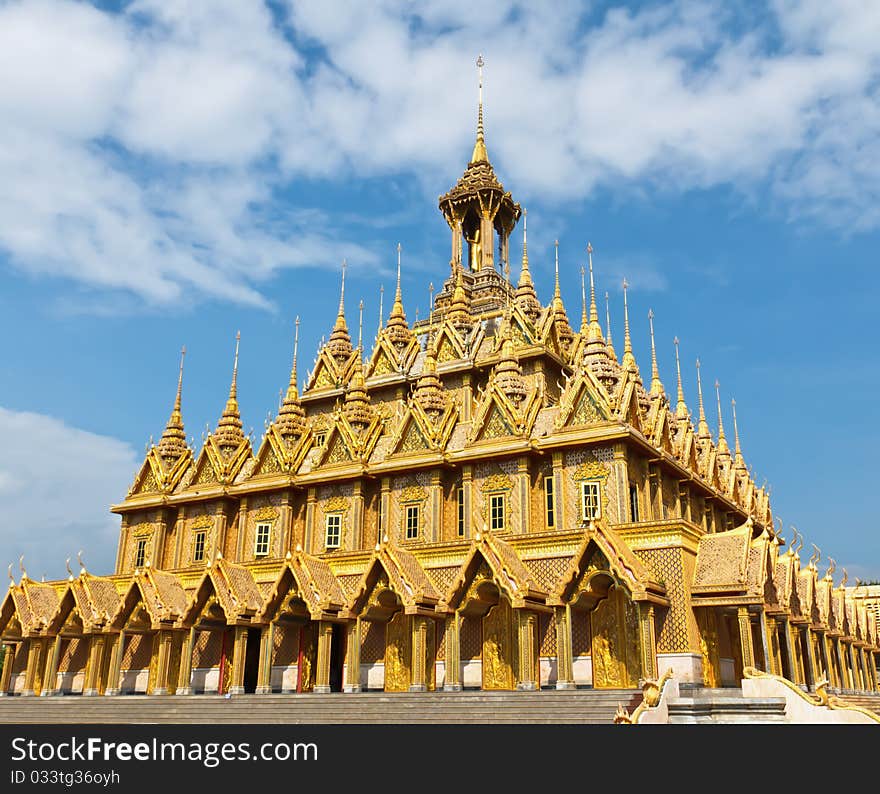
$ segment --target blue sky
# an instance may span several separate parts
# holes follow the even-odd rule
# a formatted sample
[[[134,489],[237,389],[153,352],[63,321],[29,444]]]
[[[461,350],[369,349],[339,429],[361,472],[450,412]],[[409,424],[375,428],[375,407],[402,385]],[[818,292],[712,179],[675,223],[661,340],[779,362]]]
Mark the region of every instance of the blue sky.
[[[0,362],[0,549],[0,562],[24,560],[30,576],[63,577],[65,559],[81,549],[91,570],[112,570],[118,522],[106,507],[123,498],[151,435],[158,439],[172,405],[180,345],[187,345],[183,407],[186,429],[199,447],[205,426],[215,427],[228,391],[235,331],[242,332],[239,393],[245,425],[258,439],[289,375],[294,315],[302,316],[300,368],[303,377],[336,312],[341,259],[348,258],[348,326],[357,329],[357,302],[364,299],[367,350],[378,325],[378,287],[392,290],[396,243],[403,246],[403,295],[409,320],[427,311],[430,281],[438,288],[448,273],[449,235],[436,201],[462,173],[472,147],[476,107],[475,55],[484,55],[486,135],[490,158],[506,188],[529,210],[529,254],[541,298],[550,299],[554,240],[558,238],[563,296],[575,326],[580,314],[580,268],[591,240],[598,290],[610,293],[614,339],[623,341],[621,279],[630,281],[630,313],[636,355],[645,377],[651,374],[647,314],[653,308],[662,381],[675,394],[674,335],[680,337],[685,398],[696,413],[695,358],[702,358],[707,414],[717,426],[713,381],[720,381],[725,430],[732,439],[731,397],[735,397],[744,454],[758,481],[771,484],[774,513],[815,543],[854,579],[880,579],[876,491],[878,432],[872,402],[878,390],[877,314],[880,207],[880,6],[872,2],[778,1],[733,14],[722,2],[554,4],[552,12],[527,3],[281,3],[144,0],[125,4],[21,0],[0,4],[0,324],[5,345]]]

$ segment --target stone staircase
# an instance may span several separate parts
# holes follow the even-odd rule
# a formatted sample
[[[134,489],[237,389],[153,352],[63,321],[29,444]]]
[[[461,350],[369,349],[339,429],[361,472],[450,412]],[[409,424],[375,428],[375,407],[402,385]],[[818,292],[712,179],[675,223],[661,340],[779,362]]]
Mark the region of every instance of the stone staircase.
[[[778,697],[756,698],[752,697],[746,698],[740,688],[706,688],[701,686],[682,683],[679,687],[679,697],[668,700],[668,724],[691,724],[786,723],[786,703],[784,698]]]
[[[105,697],[58,696],[52,697],[0,697],[0,723],[24,724],[95,723],[157,724],[166,723],[265,724],[612,724],[619,703],[632,712],[643,698],[640,690],[605,690],[579,689],[574,691],[504,692],[469,691],[419,693],[289,694],[221,696],[213,695],[179,696],[152,696],[136,695]]]
[[[835,696],[837,700],[846,705],[859,707],[871,711],[880,717],[880,692],[873,694],[840,694]]]

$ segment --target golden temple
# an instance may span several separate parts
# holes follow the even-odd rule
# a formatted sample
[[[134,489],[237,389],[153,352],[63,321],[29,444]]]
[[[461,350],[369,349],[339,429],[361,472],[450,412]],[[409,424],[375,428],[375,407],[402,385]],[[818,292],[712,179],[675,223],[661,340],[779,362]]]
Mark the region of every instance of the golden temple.
[[[13,580],[0,607],[0,636],[7,652],[0,677],[0,695],[81,695],[315,692],[633,688],[669,669],[679,681],[736,687],[748,668],[766,671],[809,690],[827,682],[835,692],[876,692],[880,592],[835,579],[834,562],[820,575],[818,549],[804,562],[798,537],[784,550],[765,487],[756,487],[741,449],[735,412],[733,450],[724,433],[719,395],[717,434],[708,427],[700,379],[696,422],[685,399],[676,339],[677,389],[668,395],[658,372],[651,317],[651,374],[646,383],[633,353],[625,282],[622,356],[599,319],[590,246],[579,328],[573,327],[561,296],[557,253],[555,290],[548,305],[540,302],[529,268],[525,213],[499,181],[487,155],[481,97],[475,146],[463,175],[438,203],[452,235],[449,273],[426,318],[411,324],[405,315],[400,280],[400,248],[394,302],[368,356],[352,341],[345,315],[344,271],[336,319],[300,394],[296,341],[286,396],[257,449],[243,432],[237,393],[238,343],[228,397],[216,428],[197,452],[186,441],[181,408],[183,359],[171,416],[158,443],[151,446],[126,498],[111,509],[122,517],[115,574],[106,577],[82,570],[64,581]],[[522,252],[512,253],[513,234],[522,220]],[[521,258],[517,283],[510,281],[511,259]]]

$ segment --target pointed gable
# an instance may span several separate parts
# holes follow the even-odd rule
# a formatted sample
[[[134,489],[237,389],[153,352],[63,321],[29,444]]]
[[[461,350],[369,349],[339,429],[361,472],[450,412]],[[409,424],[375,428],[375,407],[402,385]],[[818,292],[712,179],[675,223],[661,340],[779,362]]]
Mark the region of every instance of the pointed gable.
[[[384,620],[400,607],[408,614],[433,613],[440,597],[424,570],[412,554],[387,542],[383,542],[377,546],[354,594],[349,601],[347,613],[350,617],[358,616]]]
[[[208,565],[193,597],[190,601],[183,619],[185,625],[192,625],[199,620],[214,598],[227,623],[246,622],[253,622],[263,608],[263,597],[250,572],[246,567],[229,562],[218,555],[214,562]]]
[[[312,620],[319,620],[334,617],[344,608],[346,600],[340,585],[326,562],[303,552],[301,548],[297,548],[296,552],[288,555],[285,563],[267,595],[259,616],[262,621],[274,620],[283,611],[285,603],[292,598],[299,598],[305,605]]]
[[[156,629],[162,626],[179,625],[186,609],[188,599],[186,593],[177,577],[172,574],[149,566],[135,570],[134,577],[120,600],[120,606],[111,623],[114,629],[127,629],[132,623],[142,629]]]

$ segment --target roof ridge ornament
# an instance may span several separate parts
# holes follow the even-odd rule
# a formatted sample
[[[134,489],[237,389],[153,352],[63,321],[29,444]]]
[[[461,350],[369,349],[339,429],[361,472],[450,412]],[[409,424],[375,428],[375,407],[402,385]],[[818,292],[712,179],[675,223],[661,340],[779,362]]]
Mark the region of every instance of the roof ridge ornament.
[[[471,162],[488,162],[488,156],[485,144],[483,117],[483,67],[485,63],[481,54],[476,58],[476,65],[478,69],[478,116],[476,140],[471,158]]]

